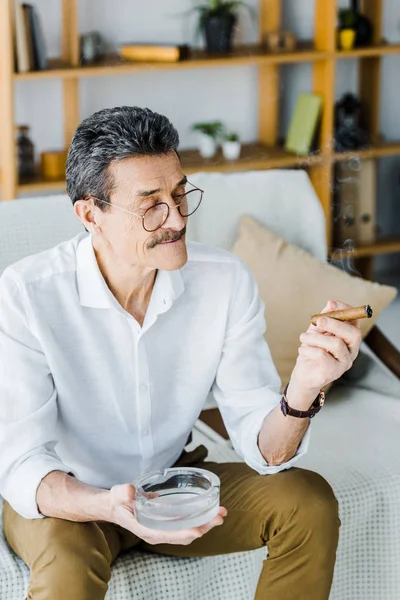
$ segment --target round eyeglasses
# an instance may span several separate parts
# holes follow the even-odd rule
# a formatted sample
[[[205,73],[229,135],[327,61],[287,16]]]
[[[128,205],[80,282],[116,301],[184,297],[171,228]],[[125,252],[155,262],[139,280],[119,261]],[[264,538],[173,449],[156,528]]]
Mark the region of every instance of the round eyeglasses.
[[[142,220],[143,228],[148,232],[153,232],[162,227],[167,220],[171,209],[177,209],[182,217],[189,217],[198,209],[202,201],[204,191],[194,186],[194,189],[190,190],[184,194],[174,196],[175,205],[171,206],[165,202],[158,203],[146,209],[143,214],[137,213],[103,200],[91,195],[87,195],[87,199],[92,198],[101,203],[106,204],[124,211]]]

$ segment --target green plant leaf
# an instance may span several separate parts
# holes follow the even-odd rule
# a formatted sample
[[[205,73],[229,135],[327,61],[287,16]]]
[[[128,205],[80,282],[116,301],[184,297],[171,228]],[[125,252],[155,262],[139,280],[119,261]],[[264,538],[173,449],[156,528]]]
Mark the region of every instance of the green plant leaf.
[[[222,122],[218,121],[212,122],[200,122],[192,124],[192,130],[200,132],[214,139],[218,138],[221,134],[223,130],[223,126]]]
[[[233,132],[229,132],[224,135],[224,139],[227,141],[231,142],[235,142],[239,141],[239,137],[237,133]]]
[[[352,28],[356,26],[357,18],[357,16],[352,9],[341,9],[339,12],[339,24],[341,28]]]
[[[196,39],[198,39],[202,31],[204,31],[207,19],[213,16],[237,15],[240,8],[246,9],[250,15],[250,18],[256,23],[257,19],[257,15],[255,10],[242,0],[209,0],[208,4],[202,4],[195,6],[192,10],[199,12],[199,18],[196,30]]]

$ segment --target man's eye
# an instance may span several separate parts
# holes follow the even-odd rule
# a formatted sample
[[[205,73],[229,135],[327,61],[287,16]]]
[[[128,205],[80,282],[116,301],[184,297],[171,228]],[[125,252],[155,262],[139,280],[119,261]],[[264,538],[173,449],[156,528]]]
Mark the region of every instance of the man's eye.
[[[156,201],[158,200],[155,200],[151,201],[146,202],[146,204],[141,207],[143,211],[149,210],[148,209],[153,207],[160,202]]]

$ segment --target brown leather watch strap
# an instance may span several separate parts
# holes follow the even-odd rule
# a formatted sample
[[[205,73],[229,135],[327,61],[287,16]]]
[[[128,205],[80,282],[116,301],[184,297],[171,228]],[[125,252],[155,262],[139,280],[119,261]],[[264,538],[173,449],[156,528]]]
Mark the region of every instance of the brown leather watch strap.
[[[289,406],[286,395],[289,383],[287,384],[283,392],[282,397],[280,403],[281,411],[284,416],[290,416],[298,418],[313,418],[321,409],[324,404],[325,400],[325,393],[321,390],[318,396],[314,401],[310,408],[306,411],[300,411]]]

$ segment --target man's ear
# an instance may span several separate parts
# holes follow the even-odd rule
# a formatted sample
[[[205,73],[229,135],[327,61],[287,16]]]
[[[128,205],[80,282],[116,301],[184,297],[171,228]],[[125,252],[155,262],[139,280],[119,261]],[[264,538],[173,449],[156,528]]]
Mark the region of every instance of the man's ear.
[[[99,228],[96,218],[96,208],[93,204],[93,200],[79,200],[74,203],[74,210],[76,215],[81,221],[84,227],[88,232],[95,233]]]

